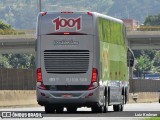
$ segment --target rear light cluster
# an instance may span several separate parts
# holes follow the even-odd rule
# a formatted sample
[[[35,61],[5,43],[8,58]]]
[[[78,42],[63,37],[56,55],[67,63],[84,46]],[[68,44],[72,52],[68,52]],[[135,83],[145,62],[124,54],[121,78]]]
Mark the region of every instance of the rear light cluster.
[[[90,85],[88,89],[89,90],[90,90],[94,89],[98,87],[98,72],[96,68],[93,68],[92,73],[92,80]]]
[[[93,13],[91,12],[87,12],[88,15],[93,16]]]
[[[96,68],[93,68],[92,73],[92,78],[91,83],[88,89],[89,90],[90,90],[94,89],[98,87],[98,72]],[[46,90],[46,89],[43,83],[42,76],[42,72],[41,68],[38,68],[37,71],[37,86],[39,89]]]
[[[38,68],[37,71],[37,86],[39,89],[46,90],[46,89],[43,83],[42,77],[42,73],[41,68]]]

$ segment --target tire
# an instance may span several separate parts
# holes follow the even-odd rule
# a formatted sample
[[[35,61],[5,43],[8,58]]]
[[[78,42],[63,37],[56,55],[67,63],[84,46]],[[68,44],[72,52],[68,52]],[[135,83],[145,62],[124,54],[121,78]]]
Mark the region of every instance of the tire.
[[[129,99],[128,92],[128,87],[125,87],[125,105],[127,103]]]
[[[104,106],[104,110],[103,111],[105,114],[108,110],[108,99],[107,95],[103,96],[105,97],[104,100],[105,98],[104,102],[105,100]]]
[[[117,105],[113,105],[113,110],[116,111],[123,111],[124,106],[121,104]]]
[[[92,113],[102,113],[103,111],[103,107],[101,106],[93,106],[95,107],[91,107],[92,111]]]
[[[45,106],[44,105],[45,111],[45,113],[54,113],[55,112],[55,108],[52,106],[47,106],[49,105]]]
[[[63,111],[64,107],[57,107],[56,109],[56,113],[63,113]]]
[[[67,107],[67,112],[70,113],[75,113],[77,111],[77,107]]]

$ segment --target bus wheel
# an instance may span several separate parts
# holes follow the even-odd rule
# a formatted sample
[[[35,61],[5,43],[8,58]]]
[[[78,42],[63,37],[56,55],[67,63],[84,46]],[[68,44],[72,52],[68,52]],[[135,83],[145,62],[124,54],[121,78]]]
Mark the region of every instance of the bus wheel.
[[[121,104],[117,105],[113,105],[113,110],[116,111],[123,111],[123,107],[125,107]]]
[[[55,112],[55,108],[52,106],[50,106],[46,105],[45,108],[45,113],[54,113]]]
[[[64,107],[57,107],[56,109],[56,113],[63,113],[63,111]]]
[[[67,112],[71,113],[75,113],[77,111],[77,107],[67,107]]]
[[[106,113],[108,110],[108,99],[106,95],[104,97],[104,102],[105,100],[104,105],[104,111],[102,112]]]
[[[104,106],[100,106],[96,105],[92,107],[91,108],[93,113],[102,113],[104,110]]]

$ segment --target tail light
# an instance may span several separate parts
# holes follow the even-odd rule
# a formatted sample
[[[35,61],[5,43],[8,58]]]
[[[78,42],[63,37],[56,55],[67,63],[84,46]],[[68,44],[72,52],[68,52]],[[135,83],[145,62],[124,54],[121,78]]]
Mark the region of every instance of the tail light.
[[[88,89],[89,90],[96,89],[94,88],[98,87],[98,81],[97,83],[98,77],[98,72],[96,68],[93,68],[92,73],[92,80],[90,85]]]
[[[87,12],[88,15],[93,16],[93,13],[91,12]]]
[[[42,73],[41,68],[38,68],[37,71],[37,87],[40,89],[46,90],[46,89],[43,83],[42,77]]]
[[[93,68],[92,73],[92,82],[97,82],[97,79],[98,73],[96,68]]]
[[[46,16],[47,14],[47,12],[42,12],[42,16]]]
[[[42,82],[42,73],[41,68],[38,68],[37,71],[37,82]]]

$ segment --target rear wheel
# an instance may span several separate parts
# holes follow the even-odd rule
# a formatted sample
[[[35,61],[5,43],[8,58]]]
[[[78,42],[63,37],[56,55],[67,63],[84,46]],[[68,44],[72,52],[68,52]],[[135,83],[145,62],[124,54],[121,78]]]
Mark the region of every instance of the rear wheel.
[[[77,107],[67,107],[67,112],[71,113],[75,113],[77,111]]]
[[[63,113],[63,111],[64,107],[57,107],[56,109],[56,113]]]
[[[104,108],[105,107],[101,106],[95,105],[97,106],[91,107],[93,113],[102,113]]]
[[[117,105],[113,105],[113,110],[116,111],[123,111],[123,107],[125,107],[121,104]]]
[[[47,106],[49,105],[45,106],[44,105],[45,111],[45,113],[54,113],[55,112],[55,108],[52,106]]]
[[[108,100],[107,96],[104,96],[104,102],[105,100],[104,105],[104,111],[102,112],[106,113],[108,110]]]

